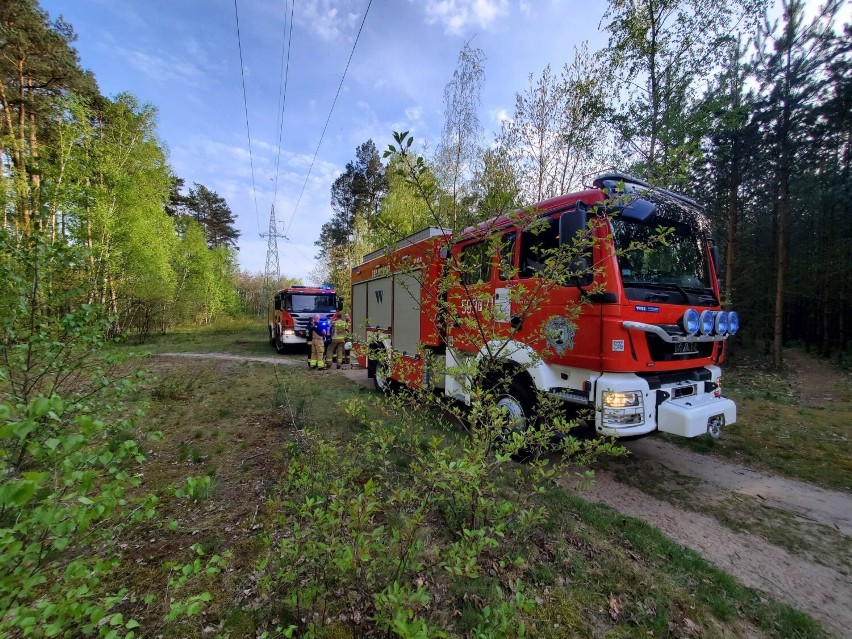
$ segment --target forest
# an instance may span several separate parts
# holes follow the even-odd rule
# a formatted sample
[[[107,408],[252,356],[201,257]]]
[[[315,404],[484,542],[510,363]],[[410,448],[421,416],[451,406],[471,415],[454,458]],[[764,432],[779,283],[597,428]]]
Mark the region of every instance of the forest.
[[[487,53],[466,44],[444,92],[444,123],[440,139],[424,162],[423,187],[418,193],[400,172],[400,157],[385,159],[372,140],[364,141],[330,189],[333,218],[322,226],[315,283],[330,281],[347,291],[349,270],[364,254],[428,224],[458,229],[501,212],[584,187],[601,170],[616,168],[688,194],[706,207],[724,264],[720,274],[728,307],[736,307],[745,321],[737,344],[780,365],[783,344],[797,341],[841,362],[849,343],[852,225],[841,204],[849,199],[852,116],[850,25],[839,24],[840,1],[830,0],[811,16],[804,1],[789,0],[776,7],[765,0],[662,0],[639,6],[625,0],[611,0],[601,20],[610,45],[599,52],[579,44],[571,61],[530,73],[528,86],[517,91],[514,111],[497,132],[486,133],[479,120],[480,95],[487,76]],[[189,187],[169,167],[164,144],[157,136],[156,108],[126,93],[110,98],[101,95],[92,74],[80,67],[72,25],[51,18],[32,0],[4,3],[2,22],[2,187],[4,253],[58,246],[74,252],[82,265],[50,284],[78,291],[78,300],[102,306],[111,316],[110,334],[142,336],[186,323],[208,323],[219,316],[262,313],[273,283],[238,269],[236,220],[226,201],[202,184]]]
[[[445,636],[426,616],[476,637],[520,637],[539,596],[565,588],[579,625],[593,608],[626,631],[693,636],[691,618],[757,625],[770,636],[823,636],[814,620],[745,587],[645,526],[571,496],[552,480],[556,469],[540,458],[524,465],[455,431],[403,397],[388,409],[337,377],[325,382],[242,362],[193,372],[146,359],[162,380],[140,370],[130,346],[154,334],[218,323],[222,318],[263,315],[271,288],[294,280],[239,272],[237,215],[217,192],[171,170],[165,143],[158,135],[156,108],[127,93],[106,97],[78,57],[73,26],[46,13],[36,0],[0,2],[0,338],[0,635],[135,637],[145,623],[147,636],[235,636],[292,637],[298,627],[313,636]],[[330,188],[331,219],[321,227],[314,279],[348,291],[351,268],[367,253],[427,225],[457,230],[504,211],[581,188],[603,169],[620,169],[687,194],[705,205],[723,261],[724,302],[743,318],[737,348],[781,368],[785,345],[799,342],[833,363],[848,365],[852,290],[852,220],[845,209],[852,196],[852,25],[840,23],[841,0],[829,0],[816,10],[800,0],[674,0],[608,0],[600,24],[610,40],[601,52],[579,44],[572,60],[531,72],[501,130],[486,134],[479,118],[482,88],[488,79],[487,52],[465,44],[444,90],[444,126],[433,152],[402,130],[384,150],[367,139]],[[624,455],[612,442],[597,440],[572,450],[581,459]],[[550,563],[557,558],[581,579],[560,585]],[[645,590],[649,578],[659,587],[649,599],[631,602],[623,593]],[[217,628],[199,620],[213,599],[222,620]],[[315,627],[340,628],[346,623],[350,634],[311,634]],[[492,405],[486,415],[499,427],[504,413]],[[430,596],[424,574],[444,579]],[[332,619],[323,613],[341,606],[352,616]],[[606,582],[603,599],[585,587]]]
[[[232,211],[221,197],[198,183],[183,194],[184,180],[171,173],[162,141],[157,137],[156,109],[125,93],[109,99],[101,94],[92,74],[82,69],[73,44],[75,37],[72,27],[61,20],[53,21],[34,2],[3,2],[2,15],[0,108],[2,112],[2,199],[4,218],[0,239],[5,283],[33,263],[24,256],[65,252],[50,280],[43,283],[50,290],[74,291],[73,300],[102,307],[110,316],[110,335],[142,335],[186,322],[207,323],[219,314],[239,311],[235,290],[237,232]]]

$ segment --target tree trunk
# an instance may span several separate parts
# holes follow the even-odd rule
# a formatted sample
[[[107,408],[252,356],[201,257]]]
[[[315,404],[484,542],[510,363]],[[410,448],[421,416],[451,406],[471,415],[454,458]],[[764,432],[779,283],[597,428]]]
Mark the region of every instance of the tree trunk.
[[[660,100],[656,65],[657,51],[656,45],[657,37],[657,31],[656,16],[653,3],[648,3],[648,15],[650,22],[649,70],[649,74],[651,109],[651,126],[648,159],[648,172],[650,178],[655,174],[654,168],[655,158],[655,149],[657,142],[659,109],[660,105]]]
[[[739,213],[739,190],[741,179],[739,157],[741,150],[741,125],[738,120],[731,141],[731,159],[728,198],[727,243],[725,279],[725,294],[729,303],[734,305],[734,265],[737,252],[737,233]],[[730,97],[732,110],[739,114],[742,104],[742,79],[740,73],[740,42],[738,38],[737,45],[732,54],[731,65],[733,73],[730,86]]]
[[[738,193],[740,180],[739,165],[736,155],[738,151],[734,143],[731,170],[731,176],[728,195],[727,244],[725,274],[725,295],[730,304],[734,304],[733,278],[736,249],[737,228],[739,212],[738,207]]]
[[[40,169],[38,165],[38,149],[36,131],[36,119],[34,111],[30,110],[28,114],[29,126],[29,151],[31,167],[30,177],[32,185],[30,194],[31,202],[31,210],[35,216],[39,213],[41,204],[40,193],[41,180]],[[32,80],[31,77],[28,81],[29,92],[32,93]],[[39,224],[43,229],[43,223],[39,219]]]
[[[773,336],[773,364],[776,369],[780,369],[783,362],[782,352],[783,340],[785,277],[788,259],[787,250],[787,238],[789,226],[790,210],[790,170],[786,153],[782,151],[782,156],[779,171],[778,229],[776,251],[776,275]]]
[[[19,202],[20,229],[27,234],[30,228],[30,211],[27,184],[26,153],[26,138],[25,134],[26,118],[24,73],[23,68],[25,58],[19,56],[18,61],[19,102],[18,111],[18,128],[17,135],[18,143],[16,167]]]

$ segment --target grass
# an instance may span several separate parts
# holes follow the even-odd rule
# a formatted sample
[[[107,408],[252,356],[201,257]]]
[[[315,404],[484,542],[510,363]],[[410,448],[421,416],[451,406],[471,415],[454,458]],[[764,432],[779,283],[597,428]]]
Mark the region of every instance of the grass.
[[[774,544],[814,562],[847,572],[852,568],[852,540],[830,526],[807,520],[787,511],[766,505],[759,498],[737,493],[720,493],[712,486],[704,485],[702,481],[659,465],[635,462],[628,458],[607,466],[619,482],[636,488],[647,494],[682,508],[707,515],[734,531],[755,534]]]
[[[145,351],[153,353],[172,352],[220,352],[244,355],[275,356],[276,352],[268,341],[268,330],[265,318],[244,317],[242,318],[220,320],[214,324],[203,326],[188,326],[171,329],[167,334],[152,333],[144,343],[140,344],[132,339],[115,347],[121,351]]]
[[[352,438],[357,429],[340,408],[341,401],[355,396],[366,399],[371,419],[388,419],[374,403],[378,396],[338,375],[262,364],[225,361],[172,361],[153,359],[147,363],[158,378],[151,383],[147,430],[165,432],[164,440],[147,444],[143,489],[162,494],[161,514],[163,523],[137,528],[126,538],[120,583],[129,587],[127,612],[164,637],[202,637],[208,627],[227,637],[253,637],[283,620],[281,603],[260,596],[258,563],[280,531],[264,514],[270,496],[286,475],[293,451],[299,447],[300,429],[308,428],[331,442]],[[710,637],[820,637],[823,633],[811,618],[742,586],[692,552],[672,543],[651,527],[556,488],[543,496],[554,520],[528,540],[521,551],[523,563],[511,570],[527,584],[526,595],[537,603],[526,617],[528,636],[551,637],[705,636]],[[214,599],[199,616],[163,625],[164,602],[142,604],[144,592],[162,592],[168,585],[167,563],[191,561],[189,546],[200,543],[206,554],[231,552],[227,570],[215,578],[202,577],[172,595],[181,598],[206,589]],[[435,586],[454,632],[461,636],[481,622],[480,600],[497,592],[508,594],[506,575],[496,568],[479,579],[441,577],[443,583]],[[172,495],[168,488],[185,485],[189,477],[210,477],[208,489],[192,501]],[[212,350],[234,351],[226,342],[249,335],[246,328],[226,334],[211,333]],[[325,636],[357,637],[359,632],[342,623],[330,625]],[[164,340],[158,344],[162,351],[178,350]]]
[[[833,402],[804,402],[797,398],[794,387],[795,375],[767,373],[763,362],[746,361],[724,371],[725,394],[738,404],[738,423],[724,430],[722,439],[666,437],[669,441],[696,451],[723,456],[743,463],[830,488],[851,491],[852,487],[852,388],[847,374],[837,371],[838,391]],[[119,345],[117,349],[126,351],[143,349],[153,353],[172,352],[219,352],[252,356],[276,356],[274,349],[267,343],[265,318],[242,318],[200,327],[183,327],[164,334],[153,334],[143,346],[130,343]],[[173,379],[154,392],[177,398],[192,391],[193,379]],[[224,405],[221,417],[227,417],[232,409]]]
[[[737,620],[746,621],[772,636],[787,637],[820,636],[821,629],[810,617],[787,606],[770,601],[761,593],[743,586],[726,573],[711,566],[695,552],[684,548],[668,539],[656,529],[641,521],[625,517],[603,505],[590,504],[575,496],[564,494],[567,504],[583,522],[614,544],[615,554],[625,553],[630,557],[631,548],[640,556],[635,562],[643,564],[643,571],[661,571],[671,581],[650,585],[651,600],[666,603],[666,589],[685,593],[698,615],[710,613],[716,621],[729,622]],[[620,578],[617,572],[606,571],[608,584],[598,584],[599,590],[602,585],[617,586]],[[624,568],[629,561],[616,559],[617,564]]]
[[[847,375],[837,371],[835,380],[836,388],[830,401],[798,399],[794,383],[799,381],[793,374],[767,374],[759,363],[747,363],[724,372],[724,393],[737,403],[738,423],[724,430],[721,440],[713,440],[706,436],[693,439],[669,437],[669,441],[699,452],[715,454],[829,488],[852,491],[852,386]]]

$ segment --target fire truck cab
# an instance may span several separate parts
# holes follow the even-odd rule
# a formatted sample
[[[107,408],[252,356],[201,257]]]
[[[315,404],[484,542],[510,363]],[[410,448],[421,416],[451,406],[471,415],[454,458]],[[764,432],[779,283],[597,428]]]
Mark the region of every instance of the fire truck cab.
[[[722,427],[736,422],[736,405],[721,395],[721,369],[727,339],[739,329],[738,315],[722,309],[716,271],[717,253],[707,237],[707,219],[695,201],[623,174],[609,173],[594,180],[594,188],[544,201],[524,210],[481,223],[454,237],[446,229],[430,228],[365,257],[365,262],[353,269],[352,310],[356,340],[366,345],[359,360],[380,388],[392,380],[409,386],[437,389],[461,401],[470,402],[464,382],[449,374],[435,375],[436,370],[452,371],[460,363],[499,351],[517,377],[496,400],[517,421],[528,420],[537,392],[557,398],[574,408],[593,409],[595,430],[602,435],[621,437],[646,435],[658,431],[691,437],[707,433],[718,438]],[[556,251],[584,233],[593,238],[584,255],[574,258],[581,274],[564,283],[543,280],[542,249]],[[487,345],[470,329],[448,316],[475,316],[489,325]],[[440,285],[454,267],[462,274],[446,286]],[[530,305],[531,290],[541,292],[537,302]],[[540,221],[531,232],[528,215]],[[666,241],[655,240],[663,228]]]
[[[314,287],[302,286],[293,286],[277,291],[268,307],[268,320],[269,340],[279,353],[284,353],[291,347],[307,344],[307,324],[312,316],[318,314],[332,320],[340,306],[340,302],[335,290],[329,286]]]

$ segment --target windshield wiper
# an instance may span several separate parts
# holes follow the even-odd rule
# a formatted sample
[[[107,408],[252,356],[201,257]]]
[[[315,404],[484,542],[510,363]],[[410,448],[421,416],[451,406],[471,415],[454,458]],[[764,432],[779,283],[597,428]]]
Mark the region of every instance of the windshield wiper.
[[[663,302],[668,301],[670,296],[666,293],[654,292],[646,292],[645,297],[645,301],[656,301]]]
[[[712,289],[707,287],[684,287],[684,289],[695,294],[699,297],[699,301],[711,301],[713,305],[718,305],[718,299]]]
[[[639,282],[630,282],[625,284],[625,286],[637,287],[654,288],[661,290],[676,290],[683,298],[684,303],[689,303],[689,296],[685,289],[676,284],[670,283],[648,282],[641,281]]]

